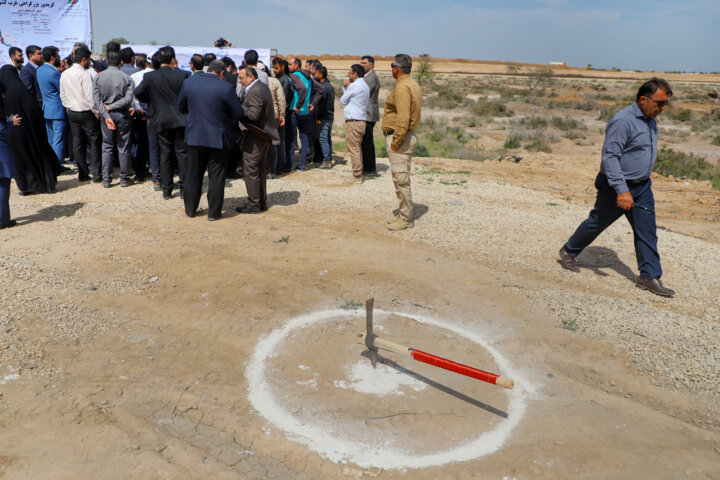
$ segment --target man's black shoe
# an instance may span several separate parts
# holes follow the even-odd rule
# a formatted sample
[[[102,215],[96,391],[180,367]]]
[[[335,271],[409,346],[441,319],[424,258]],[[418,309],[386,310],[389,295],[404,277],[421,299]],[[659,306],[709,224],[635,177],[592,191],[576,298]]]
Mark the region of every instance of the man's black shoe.
[[[110,188],[111,186],[111,182],[109,181],[102,181],[102,186],[105,188]]]
[[[9,222],[3,225],[0,225],[0,229],[4,229],[13,227],[17,224],[16,220],[12,219],[13,220],[9,220]]]
[[[263,211],[259,209],[250,209],[244,206],[242,207],[236,207],[236,212],[243,214],[255,214],[260,213]]]
[[[92,182],[93,183],[100,183],[102,182],[102,178],[98,177],[97,178],[93,177]]]
[[[648,290],[658,295],[666,297],[672,297],[677,293],[673,290],[664,286],[663,285],[659,277],[649,280],[644,279],[641,277],[637,277],[637,286],[642,289]]]
[[[563,246],[559,251],[560,259],[560,263],[562,267],[566,269],[575,273],[579,273],[581,271],[577,265],[576,259],[565,251]]]
[[[216,221],[218,220],[223,216],[221,215],[216,217],[208,216],[208,221]]]
[[[128,187],[132,185],[134,185],[135,182],[131,179],[121,179],[121,181],[120,183],[121,187]]]

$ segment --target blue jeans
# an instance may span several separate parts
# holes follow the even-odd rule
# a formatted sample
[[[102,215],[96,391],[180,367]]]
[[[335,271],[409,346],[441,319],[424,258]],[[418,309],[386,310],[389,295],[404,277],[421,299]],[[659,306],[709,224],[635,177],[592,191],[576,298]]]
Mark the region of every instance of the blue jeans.
[[[650,179],[637,183],[627,182],[628,188],[635,204],[649,209],[649,211],[638,208],[632,208],[628,212],[617,207],[617,195],[614,189],[610,187],[604,174],[600,172],[595,181],[597,192],[596,202],[588,217],[577,229],[564,246],[567,253],[575,257],[610,225],[623,215],[627,218],[633,230],[636,255],[640,275],[643,279],[650,280],[663,275],[657,245],[658,240],[655,213],[654,197],[651,188],[652,183]]]
[[[331,139],[332,119],[322,120],[319,128],[318,139],[321,147],[323,160],[325,162],[330,162],[332,159],[332,143]]]
[[[309,115],[302,115],[292,112],[291,117],[291,123],[290,127],[291,133],[291,142],[289,150],[290,154],[290,161],[291,171],[296,168],[294,153],[297,143],[298,132],[299,134],[301,147],[300,148],[300,158],[299,165],[302,169],[306,168],[307,155],[308,149],[308,134],[311,128],[310,117]]]
[[[49,143],[56,155],[60,164],[64,164],[64,155],[65,137],[67,124],[67,120],[63,119],[46,119],[45,122],[48,140]]]

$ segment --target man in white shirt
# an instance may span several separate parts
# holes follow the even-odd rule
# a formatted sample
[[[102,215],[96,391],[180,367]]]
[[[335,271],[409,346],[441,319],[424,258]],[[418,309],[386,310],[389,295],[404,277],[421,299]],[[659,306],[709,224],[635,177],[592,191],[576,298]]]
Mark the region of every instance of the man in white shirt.
[[[101,136],[100,132],[99,115],[93,101],[93,82],[87,67],[90,61],[90,51],[84,47],[79,47],[74,52],[73,65],[62,73],[60,79],[60,97],[63,105],[68,111],[68,117],[73,138],[73,145],[74,157],[77,163],[79,179],[83,181],[90,179],[90,168],[92,171],[92,177],[94,184],[102,181],[101,173],[100,152]]]
[[[344,82],[342,95],[340,102],[344,107],[345,129],[346,143],[351,162],[353,174],[352,182],[360,185],[363,181],[362,172],[363,168],[361,146],[366,127],[367,107],[370,95],[370,89],[364,80],[365,70],[360,64],[353,64],[349,72],[349,79]]]

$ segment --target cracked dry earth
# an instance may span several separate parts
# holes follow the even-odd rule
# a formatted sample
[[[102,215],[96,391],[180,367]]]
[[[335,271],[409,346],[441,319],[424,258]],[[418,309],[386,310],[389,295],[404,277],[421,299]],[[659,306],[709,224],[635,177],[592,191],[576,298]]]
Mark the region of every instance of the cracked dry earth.
[[[270,211],[248,218],[231,212],[243,202],[244,186],[236,180],[226,191],[226,217],[217,222],[185,218],[179,198],[164,202],[149,184],[107,190],[62,176],[59,192],[52,196],[10,197],[17,228],[0,231],[0,478],[107,479],[327,479],[367,477],[429,479],[720,478],[719,267],[718,193],[704,185],[654,178],[666,283],[679,291],[675,299],[661,299],[633,287],[635,264],[629,227],[622,219],[580,257],[581,274],[564,272],[556,262],[556,250],[589,211],[596,158],[590,151],[585,155],[530,155],[518,164],[421,159],[414,164],[413,186],[419,214],[414,229],[391,234],[383,223],[396,203],[385,158],[380,161],[380,176],[355,187],[343,183],[347,165],[295,174],[269,182]],[[247,365],[259,341],[297,315],[352,305],[373,296],[379,309],[429,316],[476,333],[511,362],[527,411],[505,442],[485,457],[421,468],[384,468],[331,460],[290,436],[255,410],[248,400]],[[387,354],[400,373],[427,380],[420,386],[389,397],[349,391],[344,371],[365,359],[355,334],[364,330],[364,321],[348,313],[333,329],[311,328],[296,332],[266,364],[267,376],[277,400],[305,422],[321,426],[346,441],[361,440],[371,449],[395,448],[422,454],[463,444],[512,417],[505,391]],[[499,368],[487,351],[456,333],[429,328],[400,315],[382,320],[390,339],[490,370]]]

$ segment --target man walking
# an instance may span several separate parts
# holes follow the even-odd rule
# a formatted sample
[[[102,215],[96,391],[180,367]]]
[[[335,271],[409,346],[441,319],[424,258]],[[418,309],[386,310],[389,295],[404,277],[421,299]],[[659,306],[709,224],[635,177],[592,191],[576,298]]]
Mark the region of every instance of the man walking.
[[[376,155],[373,134],[373,130],[376,123],[380,117],[379,113],[378,98],[380,86],[379,80],[374,70],[374,57],[367,55],[362,57],[360,63],[363,67],[365,71],[364,79],[370,90],[370,96],[367,107],[366,127],[362,142],[363,174],[376,174]]]
[[[243,143],[244,177],[248,199],[246,205],[235,209],[240,213],[258,213],[267,210],[266,175],[265,160],[272,141],[279,140],[277,129],[278,124],[274,117],[274,110],[272,96],[268,86],[259,80],[255,69],[249,67],[239,71],[238,81],[242,83],[245,88],[242,103],[244,112],[241,121],[245,129]]]
[[[188,78],[184,83],[178,98],[179,111],[187,114],[185,137],[188,150],[184,191],[184,202],[186,215],[191,218],[196,215],[202,191],[203,177],[207,169],[208,175],[208,220],[213,221],[221,218],[224,200],[225,174],[228,153],[234,141],[232,126],[243,115],[243,109],[233,86],[222,79],[226,73],[225,63],[216,59],[209,64],[207,73],[203,72]]]
[[[362,173],[363,167],[361,145],[366,126],[367,105],[369,100],[370,90],[363,79],[365,72],[363,67],[358,64],[353,64],[348,74],[349,78],[344,82],[343,93],[340,102],[344,107],[345,133],[347,148],[351,161],[353,177],[352,182],[360,185],[363,181]]]
[[[131,152],[131,135],[132,131],[130,110],[132,106],[134,86],[131,77],[120,70],[120,54],[111,51],[107,56],[108,68],[99,73],[94,83],[93,94],[95,106],[99,110],[101,118],[102,144],[102,165],[103,187],[107,188],[111,187],[114,151],[117,147],[120,168],[120,183],[122,187],[128,187],[134,183],[130,176],[132,159]]]
[[[177,184],[182,198],[187,154],[187,147],[185,143],[185,115],[179,111],[177,104],[178,96],[184,81],[190,73],[176,68],[177,64],[174,49],[168,45],[160,49],[158,53],[160,68],[146,74],[135,92],[137,99],[148,104],[148,119],[150,130],[158,135],[161,159],[161,179],[163,196],[166,200],[172,198],[173,185],[173,153],[177,160],[179,179]]]
[[[641,85],[637,93],[635,103],[618,112],[607,125],[600,170],[595,181],[597,192],[595,205],[588,218],[577,229],[560,251],[561,265],[570,271],[579,272],[576,257],[601,233],[622,215],[628,219],[633,231],[636,256],[640,275],[637,279],[637,286],[661,296],[672,297],[676,291],[664,286],[661,280],[662,272],[657,245],[658,240],[655,213],[655,206],[650,177],[657,157],[658,130],[655,118],[667,107],[669,98],[673,93],[668,83],[663,79],[655,77]]]
[[[412,155],[417,143],[416,130],[421,120],[422,96],[422,90],[415,80],[411,78],[412,62],[411,57],[405,54],[398,54],[391,65],[393,77],[395,81],[394,89],[386,100],[382,121],[382,129],[385,136],[393,181],[399,202],[399,214],[388,223],[388,230],[400,230],[413,227],[413,208],[410,178]]]
[[[48,140],[58,159],[60,166],[64,168],[64,159],[65,139],[67,124],[65,109],[60,98],[60,80],[61,74],[58,70],[60,63],[60,57],[58,47],[49,46],[42,49],[44,63],[37,70],[37,84],[42,96],[42,106]]]
[[[90,62],[90,51],[84,47],[78,47],[73,54],[73,65],[62,73],[60,79],[60,97],[63,105],[66,109],[72,135],[74,157],[78,167],[78,180],[83,181],[89,180],[91,170],[93,182],[97,183],[102,182],[100,156],[101,134],[98,120],[99,114],[93,99],[93,82],[87,67]]]

